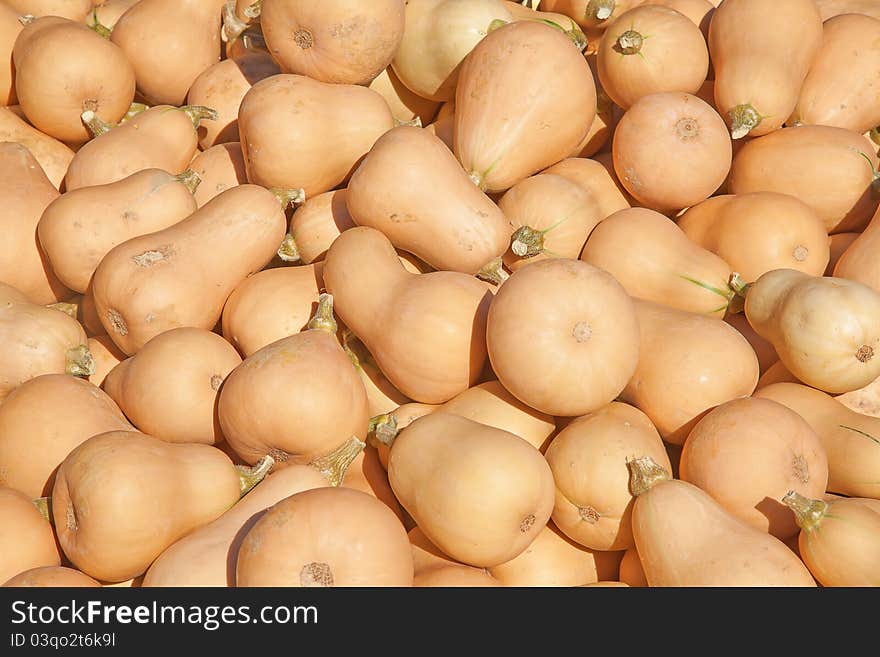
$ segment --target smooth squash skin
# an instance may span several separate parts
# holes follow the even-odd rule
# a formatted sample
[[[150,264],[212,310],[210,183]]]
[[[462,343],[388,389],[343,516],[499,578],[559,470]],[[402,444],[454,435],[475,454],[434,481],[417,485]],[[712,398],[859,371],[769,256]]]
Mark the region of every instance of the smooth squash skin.
[[[746,398],[729,401],[718,406],[701,419],[689,434],[683,449],[679,466],[681,479],[699,487],[710,495],[729,512],[761,531],[766,531],[783,541],[797,533],[797,526],[789,509],[778,501],[790,489],[811,497],[824,495],[828,479],[829,465],[824,448],[817,434],[804,419],[784,405],[765,398]]]
[[[506,251],[512,230],[511,223],[497,206],[469,180],[459,164],[440,139],[425,130],[411,126],[398,126],[380,137],[350,179],[345,197],[346,206],[353,221],[360,226],[367,226],[380,231],[397,247],[412,253],[437,269],[475,274],[488,267]]]
[[[643,96],[623,115],[615,130],[612,146],[614,168],[620,181],[629,193],[644,206],[664,213],[677,211],[703,201],[719,189],[729,172],[732,158],[732,145],[723,121],[712,107],[694,95],[680,92],[666,92]]]
[[[552,517],[555,524],[564,534],[577,543],[593,550],[612,551],[624,550],[633,547],[631,525],[632,496],[629,490],[629,472],[626,466],[627,459],[636,456],[650,456],[669,472],[672,468],[659,434],[645,414],[628,404],[613,402],[595,412],[574,420],[555,436],[544,454],[553,472],[556,488],[556,499]]]
[[[226,0],[142,0],[124,13],[113,27],[110,40],[122,50],[134,69],[138,90],[148,104],[182,105],[189,89],[198,75],[220,59],[220,33],[221,9]]]
[[[343,328],[341,342],[345,351],[354,365],[364,385],[368,401],[369,414],[372,422],[372,418],[388,413],[411,400],[393,386],[378,366],[374,358],[359,339],[354,336],[348,329]]]
[[[747,319],[743,313],[729,313],[723,320],[734,328],[747,340],[754,350],[758,360],[760,373],[762,374],[768,370],[771,366],[778,362],[778,356],[772,344],[760,336],[749,324]]]
[[[845,248],[833,270],[833,276],[859,282],[880,292],[880,266],[877,261],[876,250],[880,244],[880,209],[878,209],[865,229],[853,239],[849,246]]]
[[[348,453],[362,450],[369,420],[366,392],[359,376],[335,335],[337,327],[333,315],[333,298],[322,293],[315,315],[306,331],[275,341],[252,354],[228,376],[221,391],[218,406],[220,426],[230,446],[248,463],[255,463],[267,453],[276,460],[276,467],[297,463],[313,463],[326,470],[336,486],[351,458],[345,458]]]
[[[615,104],[626,110],[644,95],[663,92],[685,92],[694,95],[706,79],[709,65],[709,54],[706,42],[699,28],[687,17],[673,9],[649,3],[634,8],[621,15],[606,31],[598,51],[597,59],[599,79],[605,92]]]
[[[749,342],[729,324],[698,314],[686,312],[643,300],[635,300],[634,305],[640,329],[640,355],[637,368],[619,399],[636,407],[649,417],[665,442],[682,445],[689,432],[706,411],[729,400],[751,395],[760,376],[757,358]]]
[[[347,189],[338,189],[309,198],[293,212],[289,226],[289,235],[294,247],[295,252],[289,253],[290,257],[296,256],[302,262],[308,264],[323,260],[331,244],[342,232],[356,225],[347,208]]]
[[[837,127],[804,125],[782,129],[745,143],[737,153],[730,170],[729,192],[737,195],[761,191],[784,193],[798,198],[813,208],[823,221],[829,233],[862,231],[876,210],[880,201],[874,182],[874,172],[878,166],[877,156],[860,134]]]
[[[34,128],[15,113],[12,109],[5,107],[0,107],[0,142],[17,142],[27,148],[37,161],[54,187],[59,189],[74,153],[68,146]]]
[[[121,361],[126,359],[126,355],[119,350],[107,334],[88,336],[88,347],[95,365],[95,373],[89,376],[89,382],[98,387],[101,387],[106,377]]]
[[[423,126],[427,127],[435,117],[440,107],[440,103],[421,97],[406,87],[395,74],[393,68],[389,65],[369,84],[369,88],[381,95],[388,104],[394,118],[396,122],[405,123],[417,121]]]
[[[553,476],[547,463],[536,448],[514,434],[447,413],[433,413],[416,419],[394,439],[390,452],[388,466],[389,481],[399,501],[432,543],[446,554],[463,563],[479,567],[492,567],[509,561],[524,551],[546,525],[553,507]]]
[[[326,0],[318,4],[311,0],[265,0],[261,6],[260,23],[269,51],[285,73],[301,74],[326,83],[367,85],[389,65],[403,38],[406,3],[402,0],[373,0],[368,4],[355,0]]]
[[[112,248],[129,239],[170,227],[196,211],[197,205],[190,187],[195,181],[190,175],[175,176],[160,169],[145,169],[114,183],[77,189],[66,193],[51,202],[44,211],[36,228],[39,241],[55,273],[66,286],[79,293],[84,293],[99,263]]]
[[[125,414],[139,430],[167,442],[184,443],[216,444],[222,442],[223,437],[217,417],[217,402],[221,385],[230,372],[243,361],[235,348],[220,336],[206,329],[183,327],[168,330],[152,338],[133,356],[128,359],[111,391],[107,390]]]
[[[77,570],[61,566],[43,566],[30,569],[20,573],[3,583],[2,587],[46,587],[51,588],[66,587],[89,588],[101,587],[100,583],[87,575]]]
[[[301,75],[279,74],[265,79],[253,85],[242,101],[238,114],[240,139],[249,181],[269,188],[302,189],[306,198],[331,190],[347,180],[363,156],[368,152],[379,137],[393,127],[393,117],[387,103],[378,93],[361,86],[320,82]],[[298,99],[295,104],[290,102],[291,97]]]
[[[853,243],[863,233],[853,232],[839,233],[830,236],[830,255],[828,264],[824,273],[825,276],[833,276],[837,265],[839,261]],[[841,272],[840,278],[849,278]]]
[[[876,100],[876,89],[880,81],[880,50],[876,45],[880,37],[880,19],[861,14],[846,14],[829,19],[824,23],[822,45],[800,90],[800,96],[790,121],[813,125],[825,125],[844,128],[860,133],[866,132],[880,124],[880,109]]]
[[[199,209],[219,194],[228,189],[248,182],[243,154],[239,141],[218,144],[196,154],[187,168],[193,171],[201,181],[193,194]]]
[[[625,551],[620,563],[619,572],[620,581],[627,584],[631,587],[647,587],[648,585],[637,551],[634,547]]]
[[[516,184],[499,199],[498,206],[514,228],[510,248],[503,256],[504,262],[511,271],[515,271],[522,266],[552,257],[577,258],[591,232],[602,218],[598,204],[592,194],[577,184],[559,175],[545,173],[532,176]]]
[[[168,329],[183,326],[211,329],[219,319],[226,299],[241,281],[270,262],[283,238],[287,220],[277,196],[255,185],[242,185],[227,190],[182,221],[163,230],[130,239],[113,248],[102,260],[94,274],[92,285],[96,311],[106,331],[122,351],[132,355],[151,338]]]
[[[263,270],[245,279],[231,293],[224,306],[221,322],[223,336],[245,357],[276,341],[306,330],[317,304],[323,284],[321,263],[296,267],[282,267]]]
[[[731,267],[722,258],[694,243],[676,224],[657,212],[644,208],[632,208],[617,212],[604,220],[593,230],[582,251],[580,259],[613,275],[631,296],[683,310],[719,318],[723,317],[734,294],[728,285],[731,275]]]
[[[39,220],[46,207],[60,195],[47,177],[34,157],[23,144],[3,141],[0,145],[0,168],[3,172],[0,181],[0,220],[4,237],[0,251],[0,281],[16,288],[34,303],[43,304],[53,303],[69,297],[72,293],[56,276],[36,235]]]
[[[463,273],[447,271],[413,274],[404,268],[390,241],[380,231],[367,227],[357,227],[345,231],[333,242],[324,261],[323,276],[326,288],[334,297],[336,310],[340,319],[364,344],[380,369],[396,389],[412,400],[434,404],[443,403],[476,383],[486,363],[486,318],[492,295],[489,285]]]
[[[687,210],[676,222],[690,240],[719,256],[747,282],[752,282],[768,271],[785,268],[794,269],[818,276],[824,273],[830,254],[830,242],[824,223],[810,206],[792,196],[771,192],[757,192],[748,194],[714,197]]]
[[[723,2],[713,15],[709,31],[709,48],[715,72],[714,94],[718,110],[730,127],[733,139],[749,136],[755,137],[768,134],[782,127],[795,108],[802,85],[822,45],[822,20],[814,0],[779,0],[769,4],[761,0],[733,0]]]
[[[217,112],[217,118],[209,118],[201,122],[199,129],[199,145],[204,151],[216,144],[239,141],[238,114],[242,100],[247,92],[257,82],[280,72],[278,65],[267,52],[250,52],[239,57],[227,59],[216,63],[203,70],[193,82],[186,96],[186,103],[190,105],[210,107]]]
[[[700,28],[705,40],[708,41],[708,36],[709,26],[716,7],[720,4],[720,0],[671,0],[649,0],[643,4],[663,6],[674,10],[685,16]]]
[[[403,84],[417,95],[433,101],[448,101],[454,98],[462,62],[477,44],[488,34],[490,25],[497,20],[508,22],[512,20],[512,15],[500,0],[408,0],[405,10],[405,25],[402,39],[391,63],[393,70]]]
[[[588,30],[588,36],[592,37],[599,35],[620,16],[636,5],[640,4],[644,0],[544,0],[540,6],[541,10],[562,13],[572,18],[581,26]]]
[[[803,496],[791,490],[782,500],[794,511],[801,530],[798,537],[798,545],[801,558],[817,581],[825,587],[880,587],[880,514],[855,499],[836,499],[828,502]]]
[[[95,122],[94,117],[85,117],[92,123],[97,136],[79,149],[70,164],[65,180],[65,189],[70,191],[80,188],[107,184],[121,180],[138,171],[154,168],[176,175],[185,171],[197,150],[197,129],[202,118],[211,115],[212,109],[187,106],[180,108],[159,104],[138,114],[124,123],[115,127]]]
[[[408,537],[411,544],[414,569],[414,579],[413,586],[420,587],[498,587],[502,584],[492,576],[487,569],[467,565],[454,560],[441,552],[424,534],[420,528],[415,527],[408,532]]]
[[[50,495],[53,486],[55,470],[73,449],[95,434],[117,430],[133,430],[132,426],[111,397],[91,383],[66,374],[46,374],[27,381],[13,391],[0,406],[0,485],[13,487],[34,498]],[[52,413],[46,413],[46,408],[52,408]]]
[[[33,568],[45,566],[60,566],[61,560],[52,527],[37,508],[30,497],[20,491],[6,487],[0,487],[0,549],[0,579],[4,582],[17,575]]]
[[[556,28],[540,22],[520,21],[500,27],[489,34],[477,45],[462,65],[456,90],[456,103],[454,119],[454,151],[465,170],[479,187],[488,192],[502,192],[527,177],[571,155],[586,135],[595,117],[597,105],[596,89],[589,66],[577,48],[566,35]],[[527,116],[513,115],[513,108],[530,107]]]
[[[630,461],[631,485],[635,498],[632,514],[633,536],[648,585],[652,587],[745,587],[756,586],[815,587],[815,581],[799,558],[781,541],[766,532],[754,528],[727,511],[702,489],[685,481],[671,479],[666,471],[647,457]]]
[[[863,284],[843,278],[811,276],[791,269],[780,269],[766,273],[747,289],[745,303],[745,314],[755,331],[773,344],[783,364],[801,382],[829,393],[844,393],[863,387],[880,376],[880,358],[874,358],[880,347],[880,293]]]
[[[546,169],[542,173],[559,175],[580,186],[592,194],[599,207],[599,213],[602,220],[618,211],[632,207],[625,192],[621,190],[611,172],[597,159],[579,158],[568,158]]]
[[[588,54],[586,58],[592,72],[597,94],[597,112],[588,132],[571,156],[577,158],[591,158],[605,148],[612,136],[618,121],[623,112],[608,96],[599,80],[597,58],[595,54]]]
[[[69,144],[81,144],[90,138],[91,134],[81,119],[83,111],[92,111],[99,118],[108,123],[117,123],[129,109],[135,94],[135,73],[124,52],[117,46],[82,24],[53,16],[47,16],[33,22],[20,32],[14,51],[16,93],[23,112],[34,127],[48,135]]]
[[[372,587],[381,586],[412,587],[414,571],[411,548],[404,528],[391,510],[375,498],[365,493],[347,488],[321,487],[294,494],[275,504],[248,530],[240,546],[236,563],[236,587],[278,586],[301,587]]]
[[[27,14],[38,17],[43,16],[56,16],[80,22],[92,8],[92,0],[4,0],[5,4],[14,9],[21,15]]]
[[[223,587],[234,586],[236,578],[235,566],[239,548],[247,532],[264,514],[266,510],[282,500],[303,491],[330,485],[324,476],[314,468],[303,465],[296,465],[271,473],[252,491],[214,521],[197,529],[169,546],[152,564],[144,575],[142,587]]]
[[[15,89],[15,68],[13,60],[13,49],[15,41],[23,26],[19,20],[20,12],[16,11],[6,4],[0,4],[0,65],[0,102],[0,106],[16,105],[17,101]],[[0,112],[0,116],[4,116],[5,112]]]
[[[880,419],[853,411],[834,398],[818,390],[796,383],[781,382],[761,387],[754,396],[775,401],[784,405],[801,416],[819,436],[827,456],[829,474],[827,490],[836,493],[853,497],[880,497],[880,479],[876,475],[880,462]]]
[[[841,14],[861,14],[880,19],[880,8],[871,0],[816,0],[816,5],[818,6],[823,22]]]
[[[631,298],[611,274],[579,260],[555,258],[523,267],[514,273],[499,289],[489,309],[487,332],[488,352],[493,369],[502,385],[516,397],[536,410],[556,416],[576,416],[592,412],[612,401],[623,389],[635,370],[640,353],[639,330]]]

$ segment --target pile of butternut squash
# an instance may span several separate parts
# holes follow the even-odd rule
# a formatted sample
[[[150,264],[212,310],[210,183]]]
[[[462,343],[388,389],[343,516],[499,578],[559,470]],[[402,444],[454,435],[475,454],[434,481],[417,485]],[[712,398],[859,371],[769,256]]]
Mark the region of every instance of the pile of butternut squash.
[[[0,583],[9,586],[630,586],[880,586],[880,3],[850,0],[0,0]]]

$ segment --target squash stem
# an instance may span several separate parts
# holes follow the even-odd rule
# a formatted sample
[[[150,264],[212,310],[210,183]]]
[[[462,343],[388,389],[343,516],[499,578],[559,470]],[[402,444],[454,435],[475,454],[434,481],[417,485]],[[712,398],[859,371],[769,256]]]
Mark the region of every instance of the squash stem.
[[[288,206],[297,206],[305,202],[306,198],[305,192],[303,188],[295,189],[285,189],[273,188],[269,190],[279,199],[283,209],[287,209]]]
[[[321,293],[318,300],[318,306],[314,315],[310,320],[307,326],[307,330],[322,330],[334,334],[338,331],[338,325],[333,314],[333,295],[326,293]]]
[[[366,448],[366,443],[353,436],[326,455],[317,457],[308,464],[315,468],[325,476],[332,486],[339,486],[352,462]]]
[[[626,464],[630,474],[629,485],[630,491],[632,495],[637,496],[643,494],[659,482],[672,479],[670,474],[663,468],[650,456],[644,456],[626,460]]]
[[[511,248],[512,252],[516,255],[523,258],[530,258],[536,256],[544,251],[544,231],[537,230],[526,225],[517,229],[512,235]]]
[[[613,47],[614,50],[624,55],[632,55],[640,53],[643,42],[643,36],[638,32],[634,30],[627,30],[619,36]]]
[[[418,115],[412,119],[407,121],[396,119],[394,121],[395,127],[406,126],[421,128],[423,127],[421,119]]]
[[[34,505],[44,519],[52,525],[53,521],[51,511],[51,497],[43,497],[32,500]]]
[[[257,485],[267,475],[274,465],[275,461],[273,457],[269,455],[265,455],[253,466],[236,465],[240,483],[240,497],[243,497]]]
[[[31,14],[26,14],[18,17],[18,21],[23,25],[26,26],[30,24],[36,20],[36,16]]]
[[[806,531],[812,531],[818,528],[822,520],[825,516],[829,508],[829,504],[822,500],[811,499],[801,495],[794,490],[790,490],[782,499],[782,502],[794,511],[796,517],[796,521],[799,527]]]
[[[63,312],[76,320],[79,310],[79,304],[75,302],[57,302],[46,305],[46,307]]]
[[[248,27],[248,23],[240,19],[237,15],[235,10],[236,6],[236,0],[227,0],[224,7],[222,19],[223,27],[221,31],[221,35],[226,42],[232,42]]]
[[[371,418],[369,426],[368,440],[372,446],[377,447],[381,445],[390,448],[399,431],[396,417],[391,413],[384,413]]]
[[[186,105],[178,108],[189,117],[193,124],[194,128],[198,128],[202,120],[217,120],[219,116],[218,112],[214,109],[205,106],[193,105]]]
[[[285,262],[297,262],[301,260],[301,256],[300,255],[292,234],[287,233],[277,251],[277,254],[280,259]]]
[[[751,286],[751,283],[747,283],[738,272],[732,272],[729,281],[728,285],[735,295],[744,299],[745,299]]]
[[[745,137],[749,132],[760,124],[762,120],[761,116],[751,104],[740,104],[728,111],[731,122],[731,135],[732,139],[739,139]]]
[[[94,7],[92,13],[90,22],[87,23],[88,27],[100,36],[106,39],[110,38],[112,30],[101,23],[97,15],[97,7]]]
[[[501,256],[498,256],[483,267],[477,272],[476,276],[481,279],[496,285],[499,285],[509,278],[509,274],[504,270]]]
[[[94,137],[97,137],[111,130],[114,126],[101,119],[91,110],[85,110],[81,115],[81,119],[86,126],[87,126]]]
[[[508,22],[503,19],[493,19],[490,23],[487,29],[487,34],[492,32],[508,24]]]
[[[83,344],[68,350],[66,354],[66,373],[75,376],[82,378],[87,378],[95,374],[96,368],[95,362],[87,346]]]
[[[149,109],[149,106],[143,103],[136,102],[132,102],[129,109],[123,117],[119,123],[124,123],[129,120],[133,118],[139,114]]]
[[[616,7],[616,0],[590,0],[587,4],[584,16],[587,21],[604,21],[611,17]]]
[[[191,169],[187,169],[175,177],[176,180],[186,186],[190,193],[193,195],[201,182],[201,179],[197,173]]]
[[[252,19],[258,18],[261,14],[261,10],[262,0],[256,0],[255,2],[248,6],[243,10],[245,17]]]
[[[872,141],[880,147],[880,125],[870,130],[869,134]]]

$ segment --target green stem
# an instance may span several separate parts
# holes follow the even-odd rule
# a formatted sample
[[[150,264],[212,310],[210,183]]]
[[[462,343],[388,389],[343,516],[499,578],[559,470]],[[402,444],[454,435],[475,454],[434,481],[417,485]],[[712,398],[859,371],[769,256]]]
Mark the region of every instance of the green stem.
[[[525,225],[519,228],[513,233],[511,243],[511,249],[514,254],[523,258],[531,258],[543,252],[544,248],[544,237],[545,231],[538,230]]]
[[[821,500],[814,500],[801,495],[794,490],[790,490],[782,499],[782,502],[792,509],[795,513],[797,525],[806,531],[811,531],[817,529],[825,516],[829,508],[829,504]]]
[[[477,272],[476,276],[481,279],[496,285],[499,285],[509,278],[509,274],[503,269],[503,263],[500,255],[487,264]]]
[[[265,455],[253,466],[237,465],[235,466],[239,476],[240,486],[240,497],[243,497],[257,485],[267,475],[274,465],[275,461],[271,455]]]
[[[269,190],[280,200],[278,201],[282,204],[282,208],[285,209],[289,206],[295,206],[300,205],[306,201],[305,192],[303,188],[295,189],[285,189],[273,188]]]
[[[859,155],[867,161],[871,170],[873,179],[871,185],[872,197],[877,198],[880,194],[880,171],[876,168],[868,155],[861,151],[859,151]]]
[[[487,34],[492,32],[508,24],[508,22],[503,19],[493,19],[490,23],[487,29]]]
[[[76,320],[79,310],[79,304],[75,302],[57,302],[55,303],[49,304],[45,307],[63,312]]]
[[[728,111],[731,122],[731,135],[732,139],[739,139],[744,137],[752,130],[760,124],[763,118],[751,104],[740,104]]]
[[[175,177],[176,180],[186,186],[190,193],[193,195],[201,182],[201,178],[196,172],[191,169],[187,169]]]
[[[280,259],[285,262],[297,262],[301,260],[301,256],[300,255],[292,234],[287,233],[284,238],[281,245],[277,250],[277,254]]]
[[[670,474],[649,456],[644,456],[626,460],[626,464],[630,474],[629,485],[630,491],[632,495],[637,496],[643,494],[659,482],[672,479]]]
[[[149,109],[149,106],[143,103],[136,102],[132,102],[129,109],[121,120],[121,124],[133,118],[139,114]]]
[[[307,330],[322,330],[334,334],[338,331],[338,325],[333,314],[333,295],[326,293],[321,293],[318,300],[318,305],[315,314],[310,320],[307,326]]]
[[[184,112],[191,120],[195,128],[198,128],[202,120],[217,120],[219,116],[218,112],[214,109],[205,106],[193,105],[180,106],[180,111]]]
[[[45,520],[51,524],[53,524],[53,520],[51,510],[51,497],[43,497],[32,500],[34,505]]]
[[[223,10],[222,21],[223,25],[221,35],[226,42],[232,42],[248,27],[248,23],[240,19],[237,15],[235,10],[236,6],[236,0],[227,0]]]
[[[101,23],[97,15],[97,6],[92,10],[91,21],[87,26],[100,36],[106,39],[110,39],[112,30]]]
[[[332,486],[339,486],[352,462],[365,448],[366,444],[355,436],[353,436],[326,455],[318,457],[312,460],[309,465],[315,468],[325,476]]]
[[[87,378],[95,374],[96,368],[95,362],[89,350],[87,345],[80,345],[70,349],[66,352],[66,373],[75,376],[82,378]]]
[[[87,126],[94,137],[97,137],[109,131],[115,126],[102,120],[91,110],[84,110],[81,115],[81,119],[86,126]]]

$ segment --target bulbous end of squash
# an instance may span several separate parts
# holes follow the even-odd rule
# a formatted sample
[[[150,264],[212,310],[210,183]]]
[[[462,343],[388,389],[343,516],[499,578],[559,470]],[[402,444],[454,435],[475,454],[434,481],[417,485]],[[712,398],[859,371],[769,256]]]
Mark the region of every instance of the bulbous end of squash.
[[[333,295],[326,293],[322,293],[319,297],[316,312],[307,325],[307,330],[322,330],[334,334],[338,331],[338,325],[333,314]]]
[[[611,17],[616,7],[616,0],[589,0],[585,9],[585,19],[589,21],[605,21]]]
[[[386,413],[371,418],[369,426],[368,440],[370,444],[377,448],[381,445],[390,448],[399,431],[396,417],[390,413]]]
[[[758,112],[751,104],[740,104],[728,111],[731,122],[731,137],[734,139],[739,139],[744,137],[762,122],[762,116]]]
[[[328,454],[313,459],[308,465],[317,469],[329,482],[333,486],[339,486],[344,478],[349,467],[354,460],[366,447],[366,443],[353,436]]]
[[[240,486],[240,497],[242,497],[255,487],[269,472],[275,464],[274,458],[270,455],[266,455],[259,460],[254,466],[247,466],[239,465],[235,466],[239,476]]]
[[[66,356],[66,373],[75,376],[83,378],[87,378],[95,374],[96,369],[96,365],[87,345],[82,344],[68,350]]]
[[[659,482],[671,479],[671,475],[663,468],[650,456],[631,458],[627,460],[626,464],[630,474],[629,488],[632,496],[639,496],[647,491]]]
[[[34,505],[44,519],[52,525],[53,521],[50,506],[51,499],[48,497],[43,497],[32,500]]]
[[[280,259],[285,262],[297,262],[302,260],[293,236],[289,233],[287,233],[284,238],[281,245],[277,251],[277,254]]]
[[[507,279],[509,275],[503,268],[503,262],[501,256],[498,256],[480,269],[475,276],[492,284],[499,285]]]
[[[640,33],[631,29],[622,33],[618,38],[613,47],[615,51],[624,55],[634,55],[640,53],[644,38]]]
[[[176,180],[186,186],[190,193],[193,195],[201,182],[201,179],[197,173],[191,169],[187,169],[175,177]]]
[[[828,511],[829,505],[825,501],[811,499],[799,494],[795,491],[791,490],[782,498],[782,502],[793,510],[795,514],[797,525],[806,531],[811,531],[817,528]]]
[[[94,111],[90,109],[87,109],[81,113],[81,119],[94,137],[97,137],[111,130],[114,126],[99,118]]]

